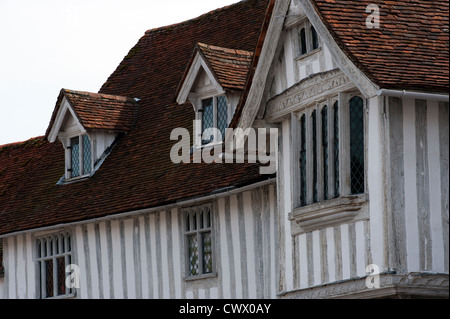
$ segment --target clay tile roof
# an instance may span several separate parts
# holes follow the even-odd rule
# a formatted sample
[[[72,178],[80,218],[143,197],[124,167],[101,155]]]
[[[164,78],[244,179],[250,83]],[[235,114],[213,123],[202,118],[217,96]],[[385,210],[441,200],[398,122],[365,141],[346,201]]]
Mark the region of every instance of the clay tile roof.
[[[47,130],[47,135],[53,124],[59,107],[62,101],[62,97],[66,97],[69,103],[75,112],[80,122],[85,129],[98,129],[125,132],[129,131],[133,123],[137,110],[138,103],[135,99],[121,96],[86,92],[72,90],[62,89],[58,98],[57,104],[51,118],[50,124]]]
[[[420,0],[398,0],[394,1],[386,0],[311,0],[317,12],[340,47],[347,55],[371,80],[382,88],[445,92],[449,89],[449,0],[426,1]],[[366,7],[370,4],[377,4],[380,10],[380,28],[367,29],[366,22],[367,14]]]
[[[128,99],[119,97],[137,97],[141,99],[138,103],[139,109],[131,129],[116,142],[115,147],[92,177],[84,180],[63,185],[56,184],[64,174],[64,148],[60,142],[49,143],[44,136],[26,142],[0,147],[0,235],[18,231],[78,221],[176,203],[183,200],[204,196],[228,187],[238,187],[266,179],[271,176],[259,175],[259,166],[255,164],[182,164],[173,164],[170,158],[170,152],[176,141],[170,141],[170,135],[173,129],[183,127],[192,132],[192,124],[195,114],[190,102],[179,106],[176,101],[176,90],[197,43],[207,43],[219,47],[232,48],[252,52],[258,52],[259,39],[270,16],[268,9],[269,0],[246,0],[208,13],[186,22],[147,31],[131,50],[104,84],[98,94],[87,94],[62,91],[75,102],[77,113],[107,103],[127,105]],[[102,117],[95,116],[102,123],[112,115],[105,111]],[[92,120],[86,114],[80,116],[84,126]],[[114,99],[108,95],[120,96]],[[93,102],[103,101],[94,106]]]
[[[248,51],[231,49],[200,43],[198,43],[197,47],[214,72],[223,88],[228,89],[232,89],[243,90],[246,83],[247,77],[253,58],[253,53]]]

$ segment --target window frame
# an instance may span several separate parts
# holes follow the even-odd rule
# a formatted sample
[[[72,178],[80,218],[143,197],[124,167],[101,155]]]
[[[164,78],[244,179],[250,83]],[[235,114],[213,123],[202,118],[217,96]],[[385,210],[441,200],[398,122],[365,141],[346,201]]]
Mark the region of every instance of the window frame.
[[[203,101],[210,99],[212,99],[213,103],[213,128],[218,129],[218,97],[224,97],[226,102],[227,112],[227,120],[225,129],[227,128],[230,122],[230,103],[226,95],[227,94],[213,94],[215,95],[203,96],[199,100],[200,107],[197,110],[197,118],[200,122],[200,125],[197,126],[196,138],[195,145],[200,148],[213,145],[221,144],[225,138],[225,134],[222,134],[222,140],[218,139],[215,133],[213,140],[207,143],[203,143],[203,132],[204,134],[203,127]]]
[[[315,29],[308,19],[297,25],[295,29],[295,55],[297,59],[305,57],[315,53],[321,50],[321,41]],[[302,35],[304,29],[304,40]],[[303,46],[303,41],[305,46]]]
[[[74,263],[74,249],[73,236],[71,231],[64,231],[40,236],[33,239],[34,245],[34,260],[36,267],[36,273],[37,299],[52,299],[71,298],[76,296],[76,288],[68,288],[65,281],[68,275],[65,271],[67,266]],[[52,281],[51,279],[53,296],[47,296],[47,289],[46,262],[51,260],[52,264]],[[63,278],[58,278],[58,259],[64,258],[64,274]],[[62,294],[58,294],[58,284],[62,284],[60,280],[63,280],[65,292]],[[58,239],[58,249],[54,246],[56,242],[55,239]],[[44,254],[45,248],[47,251],[45,255]],[[62,243],[64,243],[64,249],[62,244]]]
[[[293,210],[290,214],[289,219],[294,222],[293,233],[303,233],[306,229],[314,230],[327,225],[337,224],[345,220],[350,220],[358,216],[364,216],[365,212],[359,213],[367,203],[367,123],[366,100],[359,92],[353,91],[351,92],[339,93],[325,97],[319,101],[306,106],[295,113],[292,123],[293,160],[299,167],[294,169],[294,177],[292,181],[293,193],[297,194],[293,198]],[[353,195],[351,190],[350,145],[350,101],[357,96],[362,99],[363,125],[362,129],[364,143],[363,147],[364,165],[364,191]],[[317,202],[313,197],[313,155],[312,144],[313,130],[312,113],[316,113],[316,125],[315,129],[317,158],[316,177],[319,182],[317,189]],[[322,117],[325,106],[327,110],[327,119],[326,124],[328,165],[324,165],[323,139],[322,135],[324,131],[322,127],[323,121]],[[303,146],[302,125],[306,127],[304,133],[306,141],[306,156],[301,154]],[[337,109],[338,144],[335,140],[335,113]],[[301,174],[306,171],[306,195],[302,185],[302,178]],[[301,168],[301,157],[306,157],[306,168]],[[338,154],[338,161],[335,165],[335,154]],[[302,124],[302,119],[306,119],[306,123]],[[336,178],[340,187],[336,187]],[[327,181],[327,188],[322,184]],[[329,194],[323,194],[326,189]],[[335,150],[337,144],[339,149]],[[338,169],[336,173],[336,164]]]
[[[213,277],[217,276],[216,269],[216,265],[214,223],[213,203],[207,203],[199,205],[182,208],[181,213],[182,218],[184,250],[185,274],[184,280],[188,281]],[[199,274],[192,274],[190,266],[189,237],[195,235],[198,243],[199,243],[198,250],[198,264]],[[210,222],[209,227],[205,227],[202,228],[198,227],[194,230],[188,228],[187,220],[192,221],[193,214],[197,214],[208,209]],[[204,272],[204,248],[202,242],[202,236],[206,233],[210,233],[211,243],[211,272]],[[204,227],[206,225],[206,214],[202,214]],[[198,224],[200,220],[197,217],[196,221]]]
[[[94,151],[92,139],[87,133],[82,134],[78,133],[71,134],[66,137],[66,171],[65,175],[67,180],[73,180],[83,178],[90,176],[94,169]],[[78,138],[79,152],[78,158],[79,164],[79,175],[72,176],[72,138]],[[84,173],[84,139],[83,140],[84,135],[88,137],[90,144],[90,169],[88,173]]]

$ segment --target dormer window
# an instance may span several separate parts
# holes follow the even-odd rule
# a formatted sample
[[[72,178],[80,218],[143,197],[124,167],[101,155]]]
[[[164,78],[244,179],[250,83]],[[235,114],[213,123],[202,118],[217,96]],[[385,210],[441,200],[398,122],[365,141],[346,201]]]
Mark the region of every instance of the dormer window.
[[[195,111],[192,119],[196,120],[194,128],[194,148],[198,149],[208,145],[215,145],[222,142],[227,128],[232,119],[242,91],[244,90],[254,53],[246,51],[231,49],[198,43],[195,48],[191,59],[177,91],[177,102],[182,105],[189,101]]]
[[[213,142],[216,143],[222,142],[225,136],[225,130],[228,125],[228,103],[225,95],[220,95],[222,96],[213,97],[202,100],[201,118],[202,120],[202,146]],[[215,133],[220,131],[220,135]]]
[[[59,140],[65,149],[65,174],[57,183],[62,184],[76,180],[80,181],[92,175],[99,167],[110,153],[118,138],[130,130],[138,105],[138,99],[119,96],[62,89],[45,136],[52,143]]]
[[[72,178],[89,175],[92,171],[93,164],[92,157],[92,147],[91,142],[89,136],[86,134],[70,138],[68,142],[68,152],[66,162],[70,162],[70,168],[68,168],[69,176],[67,177]]]

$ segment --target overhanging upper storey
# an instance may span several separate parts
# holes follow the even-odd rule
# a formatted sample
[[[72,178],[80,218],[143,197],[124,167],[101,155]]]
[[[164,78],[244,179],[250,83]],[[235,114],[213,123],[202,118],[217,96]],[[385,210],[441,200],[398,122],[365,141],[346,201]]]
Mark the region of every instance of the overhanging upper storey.
[[[106,157],[114,142],[120,134],[128,132],[132,126],[137,108],[137,100],[125,97],[77,91],[62,89],[59,96],[45,137],[52,143],[59,139],[66,150],[66,165],[65,180],[90,176],[95,171],[102,159]]]

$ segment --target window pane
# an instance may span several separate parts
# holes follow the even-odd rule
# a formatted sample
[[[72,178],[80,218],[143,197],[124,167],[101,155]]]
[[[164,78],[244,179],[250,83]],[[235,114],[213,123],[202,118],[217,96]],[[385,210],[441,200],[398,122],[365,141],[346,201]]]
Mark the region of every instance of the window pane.
[[[192,275],[199,275],[199,258],[198,243],[197,236],[196,234],[194,235],[188,236],[188,244],[189,264],[189,274]]]
[[[353,97],[350,101],[350,137],[351,179],[351,194],[359,194],[364,192],[364,119],[363,100],[359,97]]]
[[[49,260],[46,260],[45,263],[45,269],[46,275],[45,273],[46,293],[46,297],[52,297],[54,296],[53,291],[53,259]]]
[[[317,49],[318,47],[318,38],[317,33],[314,27],[312,25],[311,28],[312,44],[312,50]]]
[[[317,124],[316,120],[317,120],[316,110],[314,110],[311,117],[312,121],[312,141],[313,173],[313,201],[315,204],[318,200],[318,190],[317,169]]]
[[[84,135],[83,138],[83,154],[82,152],[83,158],[83,174],[88,174],[91,172],[92,168],[91,146],[90,140],[88,136],[89,135]]]
[[[79,137],[76,137],[71,139],[71,177],[76,177],[80,175],[80,170],[79,151],[80,151],[79,146]]]
[[[65,277],[66,277],[65,268],[65,257],[61,257],[57,258],[57,279],[58,295],[62,295],[66,294]]]
[[[324,199],[328,199],[328,115],[327,106],[324,106],[322,110],[322,139],[323,161],[323,185]]]
[[[334,115],[333,119],[334,123],[333,141],[334,145],[333,144],[334,150],[334,176],[335,180],[334,191],[335,197],[339,197],[340,190],[339,183],[340,183],[339,178],[339,119],[338,106],[338,102],[335,102],[333,109],[334,109]]]
[[[213,102],[213,98],[209,98],[202,101],[202,108],[203,112],[202,117],[202,134],[205,134],[205,136],[202,135],[202,144],[207,144],[213,141],[214,136],[213,135],[213,131],[209,129],[213,128],[214,122]],[[206,140],[204,137],[207,136]]]
[[[300,50],[301,54],[305,54],[307,53],[306,40],[306,32],[304,28],[302,28],[300,32],[300,46],[301,46]]]
[[[202,240],[203,260],[203,273],[211,273],[212,271],[212,246],[211,233],[207,232],[202,234]]]
[[[301,187],[300,194],[300,202],[301,206],[307,205],[306,204],[306,118],[304,114],[301,118],[300,123],[301,144],[300,153],[300,189]]]
[[[221,132],[222,136],[222,141],[225,137],[225,131],[227,127],[228,123],[228,104],[226,99],[225,96],[221,96],[217,97],[217,127],[220,132]]]

